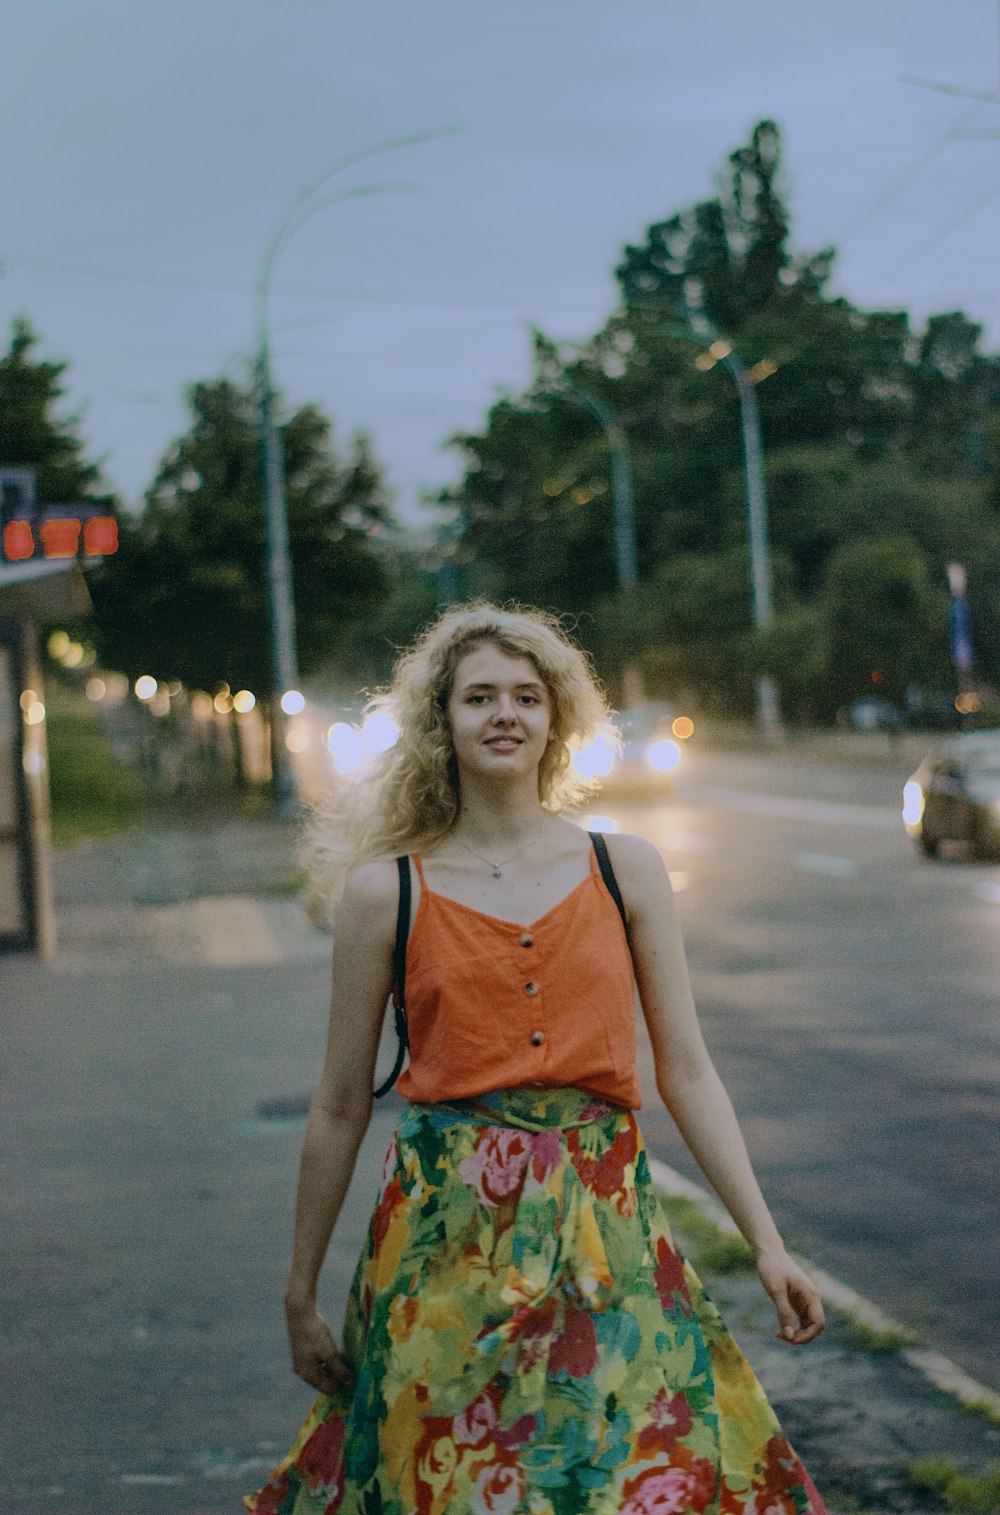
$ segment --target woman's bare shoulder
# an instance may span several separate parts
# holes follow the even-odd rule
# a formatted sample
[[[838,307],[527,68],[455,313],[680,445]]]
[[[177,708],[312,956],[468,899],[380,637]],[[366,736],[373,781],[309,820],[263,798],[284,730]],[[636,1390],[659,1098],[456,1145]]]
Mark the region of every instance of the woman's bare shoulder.
[[[629,833],[613,833],[606,836],[609,856],[624,893],[638,891],[666,878],[666,868],[659,849],[644,837]]]
[[[343,902],[350,908],[366,910],[379,909],[390,904],[395,908],[399,890],[397,865],[394,857],[386,855],[372,859],[358,865],[349,873],[344,890]]]
[[[616,832],[607,834],[605,838],[612,861],[617,868],[619,864],[625,869],[648,869],[663,866],[661,853],[654,843],[636,834]]]

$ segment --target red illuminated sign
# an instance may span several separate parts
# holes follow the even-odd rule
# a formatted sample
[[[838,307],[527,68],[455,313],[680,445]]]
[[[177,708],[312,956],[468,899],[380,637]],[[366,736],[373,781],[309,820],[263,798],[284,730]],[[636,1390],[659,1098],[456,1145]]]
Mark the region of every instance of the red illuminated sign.
[[[51,559],[76,557],[82,551],[84,557],[101,557],[113,555],[119,547],[118,522],[106,512],[106,507],[91,507],[75,504],[70,506],[42,508],[26,518],[6,519],[0,534],[0,552],[4,561],[15,562],[40,557]]]
[[[51,518],[42,522],[40,530],[44,554],[48,558],[64,558],[76,556],[81,533],[81,521],[77,518]]]
[[[118,549],[118,523],[112,516],[96,516],[84,522],[83,528],[84,550],[87,556],[106,556],[114,554]]]
[[[19,561],[30,559],[34,554],[36,546],[30,522],[17,520],[9,522],[3,527],[2,540],[3,556],[9,561]]]

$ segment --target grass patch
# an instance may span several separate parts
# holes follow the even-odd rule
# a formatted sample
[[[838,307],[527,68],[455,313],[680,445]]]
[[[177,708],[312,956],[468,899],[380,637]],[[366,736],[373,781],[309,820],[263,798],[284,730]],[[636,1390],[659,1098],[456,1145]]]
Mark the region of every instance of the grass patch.
[[[258,896],[279,899],[297,898],[303,891],[307,883],[307,875],[304,870],[298,869],[277,876],[270,881],[254,887],[253,893]]]
[[[705,1241],[696,1248],[693,1260],[694,1270],[716,1274],[729,1275],[756,1272],[756,1254],[742,1237],[721,1232],[714,1239]]]
[[[995,1515],[1000,1508],[1000,1467],[993,1468],[982,1474],[973,1474],[965,1471],[945,1454],[918,1459],[907,1468],[907,1475],[913,1487],[938,1497],[949,1511],[964,1512],[979,1512],[983,1515]]]
[[[994,1426],[1000,1426],[1000,1411],[988,1400],[979,1400],[959,1401],[959,1409],[965,1414],[980,1418]]]
[[[176,794],[141,771],[138,762],[122,761],[109,741],[97,709],[79,690],[51,678],[46,690],[48,760],[52,841],[57,848],[85,840],[105,838],[138,823],[171,827],[196,826],[223,816],[253,820],[273,815],[273,801],[269,788],[255,786],[237,787],[228,777],[203,778],[192,788]],[[303,887],[304,874],[286,867],[270,886],[257,891],[280,897],[295,897]]]
[[[855,1316],[847,1316],[847,1331],[848,1345],[856,1350],[874,1354],[891,1354],[914,1344],[916,1338],[913,1333],[901,1327],[893,1327],[881,1329]]]
[[[664,1204],[671,1227],[683,1243],[684,1249],[696,1271],[715,1274],[730,1275],[755,1272],[756,1260],[753,1250],[743,1238],[725,1230],[706,1217],[694,1200],[681,1196],[664,1196]]]
[[[117,761],[102,730],[96,711],[85,698],[52,683],[47,692],[47,732],[52,838],[55,847],[112,834],[132,823],[142,811],[142,798],[138,777]]]

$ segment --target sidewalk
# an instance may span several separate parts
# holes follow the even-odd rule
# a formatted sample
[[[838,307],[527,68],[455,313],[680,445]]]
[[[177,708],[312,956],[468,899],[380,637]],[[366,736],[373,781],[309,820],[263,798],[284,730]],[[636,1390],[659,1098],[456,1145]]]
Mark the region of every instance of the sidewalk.
[[[311,1397],[288,1369],[280,1309],[304,1097],[314,1080],[325,1032],[328,939],[309,925],[294,894],[293,836],[275,822],[219,819],[154,835],[137,834],[60,853],[56,873],[61,951],[51,965],[0,958],[0,1025],[4,1049],[0,1139],[8,1159],[0,1216],[0,1284],[7,1363],[1,1392],[0,1451],[4,1458],[3,1515],[229,1515],[285,1449]],[[912,1487],[905,1469],[918,1458],[942,1453],[973,1473],[1000,1459],[1000,1429],[934,1389],[899,1353],[858,1350],[848,1321],[836,1316],[819,1344],[797,1353],[775,1341],[773,1314],[754,1276],[702,1269],[704,1278],[769,1393],[787,1431],[834,1511],[922,1511],[944,1507]],[[324,1305],[336,1329],[399,1102],[392,1096],[377,1109],[327,1269]],[[686,1249],[696,1253],[699,1238],[685,1235],[682,1209],[677,1231]]]

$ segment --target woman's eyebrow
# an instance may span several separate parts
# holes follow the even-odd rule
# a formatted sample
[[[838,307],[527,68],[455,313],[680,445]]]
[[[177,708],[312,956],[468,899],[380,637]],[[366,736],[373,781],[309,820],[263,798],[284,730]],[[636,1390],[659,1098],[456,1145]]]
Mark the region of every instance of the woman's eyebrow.
[[[492,683],[478,681],[464,686],[465,692],[471,692],[475,690],[494,691],[498,686]],[[539,683],[528,681],[511,686],[517,690],[529,690],[541,693],[544,689]]]

